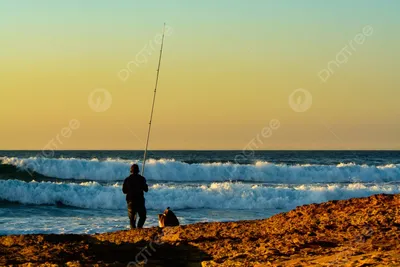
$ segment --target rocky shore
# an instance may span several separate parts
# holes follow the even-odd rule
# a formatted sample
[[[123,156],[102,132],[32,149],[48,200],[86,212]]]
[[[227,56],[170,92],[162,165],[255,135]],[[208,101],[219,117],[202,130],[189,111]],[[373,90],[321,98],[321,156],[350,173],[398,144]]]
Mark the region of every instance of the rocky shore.
[[[366,198],[354,199],[301,206],[287,213],[279,214],[264,220],[231,222],[227,223],[203,223],[162,229],[152,228],[93,235],[38,235],[4,236],[0,237],[0,266],[128,266],[300,266],[400,266],[400,195],[385,195],[381,194]]]

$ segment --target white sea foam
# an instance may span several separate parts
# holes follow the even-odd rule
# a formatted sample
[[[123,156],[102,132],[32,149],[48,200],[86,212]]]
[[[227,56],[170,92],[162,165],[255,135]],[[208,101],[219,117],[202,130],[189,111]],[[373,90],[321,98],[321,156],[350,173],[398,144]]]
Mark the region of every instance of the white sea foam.
[[[146,179],[156,181],[172,181],[179,182],[202,181],[206,182],[235,180],[280,183],[288,183],[303,184],[320,182],[324,183],[357,182],[381,182],[400,181],[400,164],[393,164],[381,166],[374,166],[350,164],[326,165],[297,165],[275,164],[264,162],[257,162],[251,165],[243,165],[228,163],[214,163],[190,164],[169,159],[151,160],[146,164]],[[38,158],[34,157],[28,158],[17,158],[3,157],[1,160],[2,164],[11,164],[21,168],[27,168],[47,176],[58,178],[86,179],[96,181],[115,181],[122,180],[129,175],[129,166],[133,163],[139,163],[135,161],[112,159],[102,161],[95,159],[90,160],[70,158],[60,159]]]
[[[344,185],[334,184],[322,185],[270,186],[223,182],[204,185],[156,184],[150,187],[149,191],[146,195],[146,204],[148,209],[162,209],[169,206],[175,209],[222,209],[235,210],[242,209],[246,210],[269,209],[290,209],[302,204],[317,203],[338,199],[344,199],[356,197],[363,197],[379,193],[400,193],[400,185],[388,184],[350,184]],[[61,202],[66,205],[90,209],[126,209],[125,198],[121,190],[121,185],[117,183],[112,185],[104,186],[96,182],[76,183],[33,182],[25,182],[17,180],[0,180],[0,199],[27,204],[54,204]]]

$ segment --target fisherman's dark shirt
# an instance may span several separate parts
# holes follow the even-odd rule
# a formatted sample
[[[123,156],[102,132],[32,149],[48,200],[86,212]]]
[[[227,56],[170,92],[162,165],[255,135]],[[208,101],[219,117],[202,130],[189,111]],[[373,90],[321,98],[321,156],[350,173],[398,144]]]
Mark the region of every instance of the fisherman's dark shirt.
[[[144,203],[145,199],[144,198],[144,192],[148,192],[148,186],[144,177],[138,174],[132,174],[124,180],[123,188],[122,190],[125,195],[126,193],[126,202]]]

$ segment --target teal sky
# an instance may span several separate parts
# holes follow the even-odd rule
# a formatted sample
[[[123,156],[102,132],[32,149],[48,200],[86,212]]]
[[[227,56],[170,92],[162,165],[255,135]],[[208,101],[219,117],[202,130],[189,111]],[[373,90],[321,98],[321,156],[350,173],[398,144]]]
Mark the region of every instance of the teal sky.
[[[200,33],[208,32],[215,23],[220,27],[222,22],[225,29],[240,30],[245,29],[251,33],[260,31],[263,22],[266,29],[269,23],[278,23],[277,28],[309,25],[310,29],[303,30],[319,30],[328,32],[334,28],[340,28],[345,26],[350,33],[353,27],[358,28],[366,24],[383,25],[389,26],[388,30],[395,29],[400,19],[397,15],[400,9],[400,2],[391,0],[373,1],[359,0],[347,1],[343,0],[333,1],[314,1],[310,0],[294,1],[270,1],[266,0],[240,1],[236,0],[222,1],[120,1],[89,0],[85,1],[74,0],[66,1],[56,1],[48,0],[34,1],[28,0],[12,1],[2,0],[0,4],[3,29],[8,25],[23,26],[48,25],[50,29],[60,26],[68,26],[58,30],[76,31],[75,25],[85,28],[104,26],[108,27],[119,24],[119,28],[113,28],[116,34],[126,34],[125,30],[140,28],[142,34],[147,34],[154,28],[165,22],[171,25],[179,25],[179,29],[191,29]],[[257,27],[251,28],[246,28],[253,25]],[[216,27],[214,32],[219,31]]]
[[[400,20],[400,2],[391,0],[375,1],[356,0],[352,1],[314,1],[310,0],[296,1],[270,1],[266,0],[250,1],[164,1],[100,1],[88,0],[54,1],[50,0],[32,1],[28,0],[12,1],[2,0],[0,4],[0,20],[2,32],[9,42],[26,37],[36,39],[46,36],[65,38],[69,36],[82,39],[88,50],[102,50],[108,54],[116,47],[115,42],[125,43],[133,50],[129,40],[150,39],[159,28],[165,22],[177,29],[184,40],[180,40],[181,45],[171,46],[181,50],[190,50],[192,46],[209,42],[213,45],[225,45],[223,49],[213,49],[210,53],[218,53],[224,49],[229,52],[238,46],[243,46],[243,42],[261,42],[266,46],[271,46],[271,49],[260,49],[260,53],[268,53],[278,46],[293,46],[293,40],[297,40],[299,46],[316,45],[317,55],[324,52],[322,48],[334,50],[345,41],[350,39],[365,25],[373,25],[384,36],[388,46],[397,45],[400,37],[396,34]],[[20,46],[31,45],[35,46],[35,42],[29,43],[23,42]],[[284,38],[288,42],[281,42]],[[391,45],[390,38],[394,41]]]

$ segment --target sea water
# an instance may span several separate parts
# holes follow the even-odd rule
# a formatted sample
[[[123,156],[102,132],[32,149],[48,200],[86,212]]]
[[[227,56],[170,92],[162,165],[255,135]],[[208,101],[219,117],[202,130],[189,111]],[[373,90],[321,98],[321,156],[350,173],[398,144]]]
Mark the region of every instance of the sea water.
[[[158,226],[157,215],[169,206],[174,211],[182,224],[202,222],[264,219],[281,212],[286,212],[300,205],[358,197],[364,197],[380,193],[394,194],[400,192],[400,151],[257,151],[253,154],[244,156],[242,151],[150,151],[145,176],[149,185],[149,192],[145,194],[148,215],[145,227]],[[121,190],[123,181],[129,175],[130,165],[134,163],[141,165],[142,151],[58,151],[46,158],[41,151],[0,151],[0,235],[42,233],[97,233],[129,229],[125,198]]]

